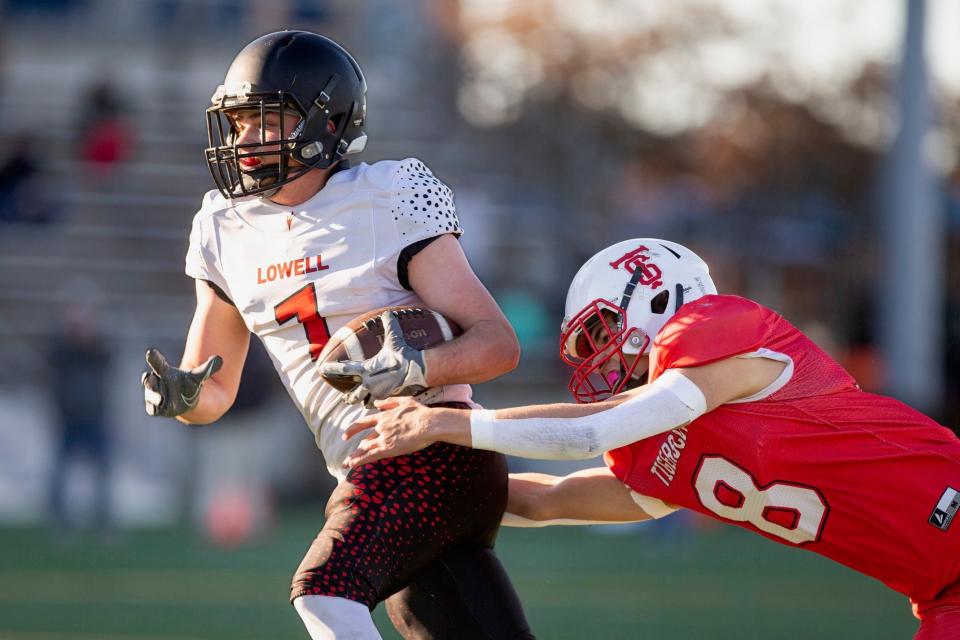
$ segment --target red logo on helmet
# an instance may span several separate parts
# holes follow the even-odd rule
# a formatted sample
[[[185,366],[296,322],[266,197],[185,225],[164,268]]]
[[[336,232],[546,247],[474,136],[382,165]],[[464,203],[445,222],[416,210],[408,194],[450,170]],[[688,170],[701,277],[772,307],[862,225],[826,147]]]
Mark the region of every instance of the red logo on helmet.
[[[642,272],[639,280],[639,284],[655,288],[662,286],[662,271],[657,265],[651,262],[647,253],[649,250],[646,246],[641,246],[630,252],[613,262],[609,263],[612,268],[616,270],[622,267],[629,273],[632,274],[638,269]]]

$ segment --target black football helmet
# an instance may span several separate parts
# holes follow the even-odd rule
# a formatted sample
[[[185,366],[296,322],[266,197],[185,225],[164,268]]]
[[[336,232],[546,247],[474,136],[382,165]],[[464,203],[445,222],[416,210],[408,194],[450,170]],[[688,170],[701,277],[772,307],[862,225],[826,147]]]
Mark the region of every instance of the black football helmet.
[[[328,168],[349,155],[360,153],[365,148],[366,84],[358,64],[346,50],[331,39],[307,31],[279,31],[262,36],[249,44],[237,55],[227,72],[224,82],[213,95],[207,113],[208,146],[205,151],[207,163],[219,191],[227,198],[255,195],[270,197],[283,185],[296,179],[312,168]],[[260,142],[237,144],[237,131],[229,114],[243,110],[260,111]],[[265,115],[271,111],[280,114],[280,134],[277,140],[266,142]],[[239,162],[245,158],[279,155],[279,163],[245,168]],[[284,116],[291,113],[299,115],[299,123],[290,131],[284,131]]]

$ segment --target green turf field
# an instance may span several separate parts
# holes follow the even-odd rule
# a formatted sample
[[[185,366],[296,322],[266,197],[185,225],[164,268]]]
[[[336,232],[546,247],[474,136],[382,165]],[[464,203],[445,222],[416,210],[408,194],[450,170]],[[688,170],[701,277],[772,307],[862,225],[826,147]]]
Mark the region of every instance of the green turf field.
[[[730,526],[685,536],[646,527],[616,535],[585,528],[503,531],[497,548],[514,580],[539,639],[645,638],[668,639],[864,639],[909,638],[916,628],[905,599],[875,582],[810,554],[782,547]],[[286,515],[270,537],[235,551],[216,550],[192,533],[183,530],[125,534],[110,546],[81,541],[66,546],[42,530],[0,530],[0,640],[98,640],[307,639],[294,610],[285,602],[289,578],[319,523],[302,512]],[[385,638],[397,638],[379,608],[376,617]]]

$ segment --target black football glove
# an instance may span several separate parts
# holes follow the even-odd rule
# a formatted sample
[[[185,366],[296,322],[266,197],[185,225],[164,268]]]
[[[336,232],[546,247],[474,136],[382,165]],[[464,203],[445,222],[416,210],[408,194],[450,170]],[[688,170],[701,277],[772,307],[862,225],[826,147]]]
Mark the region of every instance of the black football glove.
[[[196,407],[203,383],[221,368],[223,362],[221,356],[212,356],[203,364],[191,370],[185,370],[171,366],[161,352],[154,347],[147,351],[145,356],[149,370],[142,373],[141,382],[144,389],[144,399],[146,414],[153,416],[176,417]]]
[[[386,311],[379,317],[384,328],[384,343],[380,351],[374,356],[362,362],[352,361],[325,363],[321,365],[321,373],[326,376],[353,379],[359,384],[344,395],[344,401],[350,404],[364,403],[368,408],[373,408],[374,401],[393,396],[405,396],[414,395],[426,389],[426,367],[422,352],[410,346],[404,338],[398,318],[394,312]]]

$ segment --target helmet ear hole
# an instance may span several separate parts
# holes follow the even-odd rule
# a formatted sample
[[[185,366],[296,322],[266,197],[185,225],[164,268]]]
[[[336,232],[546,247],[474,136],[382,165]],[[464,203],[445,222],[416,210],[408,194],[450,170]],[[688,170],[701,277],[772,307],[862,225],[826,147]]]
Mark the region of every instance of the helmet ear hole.
[[[650,303],[652,313],[660,315],[665,312],[669,302],[669,290],[664,290],[655,296]]]

